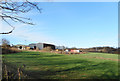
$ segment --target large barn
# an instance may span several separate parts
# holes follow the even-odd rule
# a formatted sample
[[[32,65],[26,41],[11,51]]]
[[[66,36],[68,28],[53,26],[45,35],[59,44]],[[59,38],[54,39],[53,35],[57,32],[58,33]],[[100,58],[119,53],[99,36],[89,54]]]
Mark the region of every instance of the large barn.
[[[51,49],[55,50],[55,45],[43,43],[31,43],[33,44],[29,44],[30,49],[39,49],[40,50],[46,47],[51,47]]]

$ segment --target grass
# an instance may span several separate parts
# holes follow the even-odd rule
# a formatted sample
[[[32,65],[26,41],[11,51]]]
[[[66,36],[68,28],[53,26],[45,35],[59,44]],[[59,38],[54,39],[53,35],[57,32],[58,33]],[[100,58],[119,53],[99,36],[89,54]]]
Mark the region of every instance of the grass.
[[[13,54],[7,54],[3,55],[3,62],[9,66],[10,67],[16,68],[22,66],[24,63],[26,66],[24,72],[25,73],[31,78],[42,79],[117,79],[118,77],[118,61],[115,61],[118,59],[118,55],[116,54],[99,53],[95,53],[79,54],[74,54],[70,55],[64,54],[44,53],[38,52],[32,52],[24,51],[24,52]],[[96,57],[101,57],[99,58],[94,58]],[[106,59],[109,58],[111,59]]]

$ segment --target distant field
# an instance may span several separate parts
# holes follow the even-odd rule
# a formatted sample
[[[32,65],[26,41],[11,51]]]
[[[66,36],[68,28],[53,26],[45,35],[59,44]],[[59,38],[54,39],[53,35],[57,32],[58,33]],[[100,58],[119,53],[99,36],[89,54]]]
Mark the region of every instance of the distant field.
[[[62,54],[47,53],[33,52],[26,52],[28,51],[14,54],[9,54],[3,55],[3,62],[8,66],[12,68],[16,68],[21,66],[24,64],[26,65],[24,73],[28,75],[30,78],[41,79],[117,79],[118,77],[118,55],[116,54],[99,53],[95,53],[79,54],[70,54],[72,55]]]

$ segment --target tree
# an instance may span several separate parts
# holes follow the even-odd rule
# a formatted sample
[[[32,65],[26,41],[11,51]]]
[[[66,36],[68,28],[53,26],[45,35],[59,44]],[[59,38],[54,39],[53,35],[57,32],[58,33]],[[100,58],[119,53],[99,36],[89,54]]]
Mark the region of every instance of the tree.
[[[3,38],[2,41],[2,47],[6,48],[10,47],[10,43],[7,39]]]
[[[0,33],[1,34],[8,34],[12,33],[15,28],[15,27],[11,25],[8,21],[8,19],[13,21],[14,22],[20,22],[25,24],[34,25],[30,20],[32,19],[28,18],[25,18],[18,15],[21,13],[26,13],[32,10],[33,9],[37,9],[41,14],[41,9],[39,8],[37,3],[28,1],[29,0],[19,0],[22,2],[15,2],[15,0],[3,0],[1,1],[0,2],[0,10],[2,11],[0,15],[0,18],[5,22],[11,27],[12,27],[12,30],[8,31],[9,32],[4,32]]]

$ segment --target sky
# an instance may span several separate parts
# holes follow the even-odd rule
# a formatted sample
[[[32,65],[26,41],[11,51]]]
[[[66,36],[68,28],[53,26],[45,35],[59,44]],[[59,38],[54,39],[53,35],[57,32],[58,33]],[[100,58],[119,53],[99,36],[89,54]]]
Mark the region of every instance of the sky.
[[[39,7],[42,8],[42,13],[39,13],[37,10],[33,10],[26,14],[21,14],[19,15],[25,17],[29,17],[33,20],[31,21],[37,25],[31,26],[32,25],[27,25],[20,23],[13,23],[11,22],[14,27],[16,27],[12,34],[6,35],[2,35],[2,38],[5,38],[9,40],[11,44],[23,44],[27,45],[31,43],[38,43],[38,42],[54,44],[60,46],[72,47],[83,48],[93,47],[102,46],[108,46],[117,47],[118,45],[118,3],[116,2],[39,2]],[[0,31],[1,32],[9,31],[11,28],[6,23],[2,22],[2,27]]]

